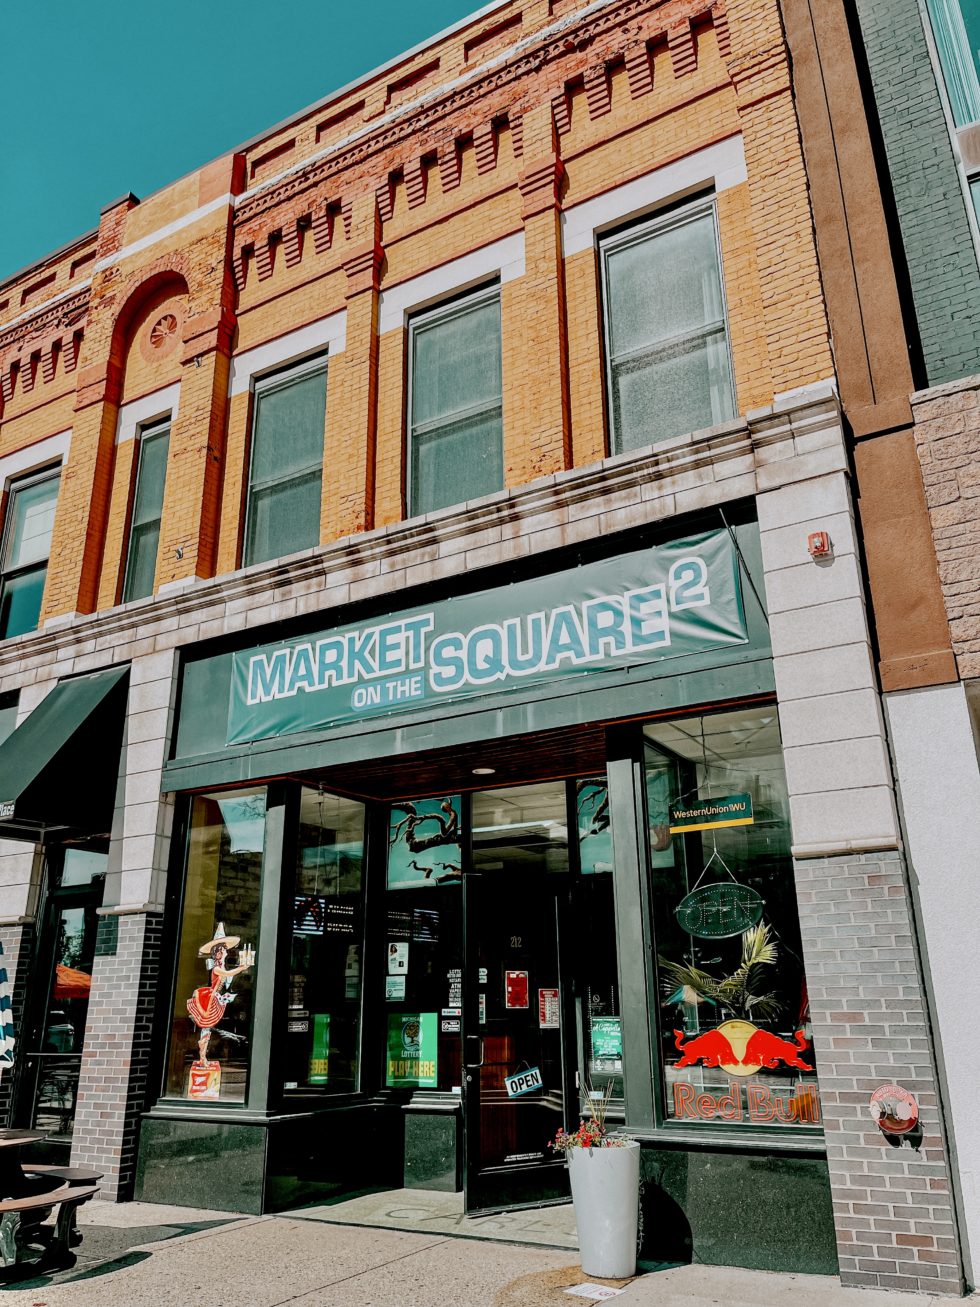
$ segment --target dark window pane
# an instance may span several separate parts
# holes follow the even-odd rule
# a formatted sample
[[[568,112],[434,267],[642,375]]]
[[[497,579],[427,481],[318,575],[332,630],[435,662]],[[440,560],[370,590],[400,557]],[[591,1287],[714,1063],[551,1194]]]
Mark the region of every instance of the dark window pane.
[[[412,418],[414,426],[469,411],[475,407],[499,404],[501,395],[500,299],[495,299],[466,308],[431,324],[421,324],[413,331]]]
[[[10,736],[16,727],[18,711],[19,691],[14,691],[0,696],[0,744]]]
[[[284,1085],[285,1090],[325,1093],[351,1092],[358,1088],[363,926],[363,874],[364,804],[304,787],[301,792],[300,823],[295,888],[292,904],[292,933]]]
[[[170,435],[169,428],[143,437],[140,442],[138,479],[134,500],[133,523],[139,525],[161,517]]]
[[[17,569],[48,559],[59,483],[59,477],[50,477],[44,480],[12,489],[10,501],[5,566],[6,571]]]
[[[2,595],[0,599],[0,639],[4,639],[37,629],[47,569],[46,564],[27,572],[4,580]]]
[[[418,515],[499,491],[503,484],[502,425],[500,409],[414,436],[412,450],[412,513]]]
[[[634,449],[727,420],[732,416],[734,401],[724,318],[724,304],[713,211],[610,245],[604,257],[607,330],[614,448],[617,452]]]
[[[678,435],[712,426],[731,417],[731,393],[726,342],[722,332],[710,336],[688,339],[682,345],[612,365],[614,422],[620,451],[635,449]]]
[[[125,587],[123,597],[124,602],[148,596],[152,593],[157,558],[160,527],[160,519],[158,518],[144,525],[134,525],[131,532],[129,555]]]
[[[253,488],[322,465],[324,444],[326,389],[326,368],[292,381],[256,393],[251,462],[251,484]]]
[[[249,514],[249,527],[245,565],[267,561],[316,546],[319,537],[322,471],[319,466],[309,474],[259,490],[253,491]]]

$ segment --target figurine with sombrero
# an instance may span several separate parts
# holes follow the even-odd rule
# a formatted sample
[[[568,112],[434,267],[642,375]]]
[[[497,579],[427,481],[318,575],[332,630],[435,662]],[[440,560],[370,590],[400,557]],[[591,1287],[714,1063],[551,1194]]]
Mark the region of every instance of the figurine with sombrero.
[[[225,934],[224,923],[219,922],[212,939],[201,945],[198,951],[199,956],[206,959],[206,966],[211,974],[210,985],[196,988],[187,1003],[187,1009],[192,1021],[199,1032],[198,1048],[199,1060],[192,1068],[192,1084],[195,1078],[193,1071],[204,1072],[217,1067],[217,1062],[208,1062],[207,1053],[212,1031],[236,1042],[243,1038],[229,1030],[218,1029],[218,1025],[228,1005],[236,996],[230,992],[231,979],[255,964],[255,949],[248,945],[239,948],[241,936]],[[238,948],[238,965],[231,967],[226,965],[229,952]]]

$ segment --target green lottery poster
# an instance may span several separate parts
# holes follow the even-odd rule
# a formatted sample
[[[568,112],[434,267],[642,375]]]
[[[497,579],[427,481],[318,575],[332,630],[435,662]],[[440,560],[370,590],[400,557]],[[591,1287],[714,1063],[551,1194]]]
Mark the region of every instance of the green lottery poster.
[[[313,1015],[313,1041],[310,1057],[309,1084],[321,1085],[326,1084],[328,1080],[329,1037],[330,1015],[321,1013]]]
[[[419,1014],[393,1013],[388,1014],[386,1085],[390,1087],[436,1087],[438,1054],[438,1013]]]

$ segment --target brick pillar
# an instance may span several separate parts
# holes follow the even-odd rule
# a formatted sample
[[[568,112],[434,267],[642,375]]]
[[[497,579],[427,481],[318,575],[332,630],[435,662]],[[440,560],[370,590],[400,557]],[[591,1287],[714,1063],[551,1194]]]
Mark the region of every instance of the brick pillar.
[[[235,316],[229,308],[220,308],[191,317],[185,326],[178,414],[171,431],[155,586],[214,575],[220,512],[221,475],[224,459],[231,344],[235,327]]]
[[[378,331],[380,274],[383,257],[381,220],[374,192],[354,199],[349,209],[348,243],[341,262],[347,277],[346,345],[344,353],[329,361],[325,448],[325,471],[321,515],[321,542],[327,542],[371,528],[373,521],[378,372]]]
[[[571,466],[571,450],[568,387],[568,355],[564,269],[560,222],[564,168],[560,157],[550,101],[523,114],[523,170],[519,177],[525,245],[525,276],[505,285],[502,298],[504,350],[504,444],[505,484],[512,487]]]
[[[103,908],[99,924],[91,992],[75,1114],[72,1165],[96,1167],[104,1172],[101,1197],[122,1201],[131,1197],[135,1174],[139,1117],[145,1106],[155,1003],[161,1000],[159,965],[162,913],[142,910],[119,915]]]
[[[759,282],[763,303],[765,336],[774,391],[778,394],[835,375],[818,264],[806,176],[781,20],[777,0],[726,0],[732,51],[725,61],[734,86],[746,160]]]
[[[120,380],[119,366],[111,361],[81,371],[77,388],[71,448],[62,472],[50,553],[51,559],[41,614],[41,624],[55,617],[95,611],[112,478]]]
[[[796,861],[796,874],[800,916],[842,1281],[846,1284],[957,1295],[963,1291],[948,1158],[944,1144],[933,1047],[914,934],[911,907],[902,854],[893,852]],[[869,1115],[869,1098],[878,1085],[899,1083],[917,1098],[923,1130],[920,1146],[884,1137]]]
[[[70,455],[62,469],[40,624],[57,617],[94,611],[98,600],[98,589],[112,485],[116,428],[122,378],[121,341],[114,336],[111,325],[115,272],[111,267],[94,274],[87,325],[80,363],[91,357],[99,362],[78,368]],[[117,254],[125,242],[127,216],[139,201],[128,194],[103,209],[95,254],[100,261]]]

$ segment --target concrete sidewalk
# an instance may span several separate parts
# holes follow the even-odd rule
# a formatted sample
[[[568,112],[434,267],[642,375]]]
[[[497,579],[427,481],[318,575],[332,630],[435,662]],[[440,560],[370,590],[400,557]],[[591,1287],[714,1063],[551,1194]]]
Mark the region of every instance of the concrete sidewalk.
[[[343,1225],[289,1216],[251,1217],[138,1204],[92,1203],[84,1211],[84,1239],[74,1272],[7,1283],[4,1289],[29,1307],[213,1307],[216,1302],[252,1307],[563,1307],[589,1301],[563,1291],[586,1280],[573,1251],[500,1242]],[[605,1282],[625,1290],[614,1301],[625,1307],[852,1307],[932,1307],[940,1298],[842,1289],[836,1279],[694,1266],[649,1271],[629,1283]],[[98,1247],[110,1255],[99,1261]]]

